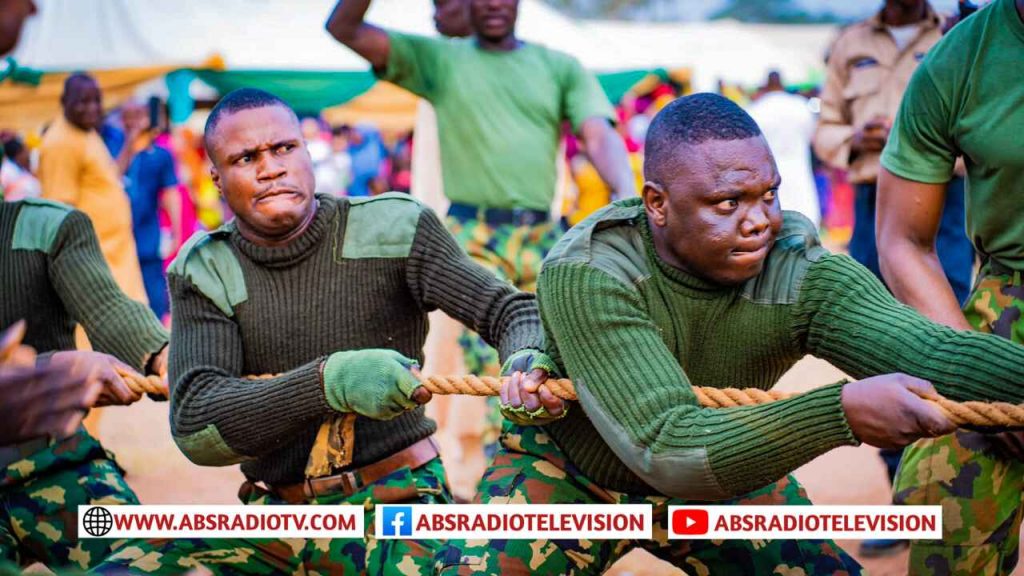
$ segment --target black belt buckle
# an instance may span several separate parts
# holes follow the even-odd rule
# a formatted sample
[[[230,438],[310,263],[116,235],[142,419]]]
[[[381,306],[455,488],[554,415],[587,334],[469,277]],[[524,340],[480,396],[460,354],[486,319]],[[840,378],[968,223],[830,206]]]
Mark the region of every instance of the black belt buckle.
[[[516,208],[511,209],[512,223],[517,226],[533,226],[547,219],[542,217],[540,211],[530,209]]]
[[[531,215],[528,211],[520,208],[512,208],[511,211],[512,220],[512,224],[516,226],[526,226],[530,225],[529,219]]]

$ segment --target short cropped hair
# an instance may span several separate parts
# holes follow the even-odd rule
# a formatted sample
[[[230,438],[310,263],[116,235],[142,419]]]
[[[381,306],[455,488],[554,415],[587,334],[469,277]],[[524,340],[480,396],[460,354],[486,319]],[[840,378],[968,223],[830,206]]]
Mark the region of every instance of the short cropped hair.
[[[755,121],[739,106],[725,97],[711,93],[698,93],[675,100],[660,111],[652,121],[646,134],[645,147],[644,174],[646,179],[661,184],[659,175],[662,167],[671,162],[678,147],[683,144],[697,145],[710,140],[738,140],[759,136],[761,132]]]
[[[209,144],[212,136],[221,120],[226,116],[245,110],[276,106],[281,106],[288,110],[292,115],[297,117],[291,107],[279,97],[263,90],[252,88],[241,88],[228,93],[215,105],[207,119],[204,130],[203,142],[209,156],[210,150]]]

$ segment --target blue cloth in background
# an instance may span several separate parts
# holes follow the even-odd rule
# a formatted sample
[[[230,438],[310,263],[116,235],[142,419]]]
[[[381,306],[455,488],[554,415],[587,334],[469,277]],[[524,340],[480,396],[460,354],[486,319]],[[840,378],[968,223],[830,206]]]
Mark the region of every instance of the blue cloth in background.
[[[116,126],[110,123],[103,123],[98,131],[112,157],[116,159],[122,150],[125,144],[126,137],[123,131]]]
[[[125,187],[131,202],[133,229],[140,261],[156,259],[160,259],[160,232],[158,214],[161,191],[178,184],[172,156],[166,149],[155,145],[151,145],[134,156],[125,175]]]
[[[371,126],[359,125],[355,129],[361,137],[361,143],[350,143],[349,150],[351,161],[352,182],[348,188],[348,195],[354,197],[370,195],[370,184],[373,179],[380,175],[382,163],[388,158],[388,152],[379,131]]]
[[[163,259],[160,252],[161,236],[159,221],[160,198],[163,190],[178,185],[172,154],[164,148],[152,144],[144,150],[135,155],[130,164],[124,180],[126,190],[130,199],[134,235],[145,287],[151,308],[160,319],[169,312],[166,278],[163,267]]]

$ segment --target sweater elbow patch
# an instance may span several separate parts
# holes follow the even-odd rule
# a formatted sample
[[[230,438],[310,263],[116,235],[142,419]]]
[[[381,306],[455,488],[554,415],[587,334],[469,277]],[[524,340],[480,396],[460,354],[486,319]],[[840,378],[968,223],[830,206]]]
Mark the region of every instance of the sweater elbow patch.
[[[229,447],[214,424],[208,424],[204,429],[187,435],[174,435],[175,442],[184,455],[195,464],[203,466],[227,466],[253,459],[239,454]]]
[[[650,448],[632,441],[625,428],[601,409],[590,391],[580,385],[577,389],[581,402],[588,408],[587,414],[617,457],[646,483],[664,495],[689,500],[720,500],[733,496],[721,486],[712,471],[706,447],[677,449],[658,454],[653,453]]]

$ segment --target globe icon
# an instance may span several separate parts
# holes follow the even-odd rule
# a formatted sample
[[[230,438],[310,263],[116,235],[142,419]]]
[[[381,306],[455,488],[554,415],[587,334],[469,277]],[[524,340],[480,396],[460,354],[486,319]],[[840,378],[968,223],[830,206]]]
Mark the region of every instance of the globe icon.
[[[98,507],[93,507],[86,511],[83,518],[83,524],[85,529],[88,534],[94,537],[102,537],[111,531],[113,522],[111,513],[104,508]]]

